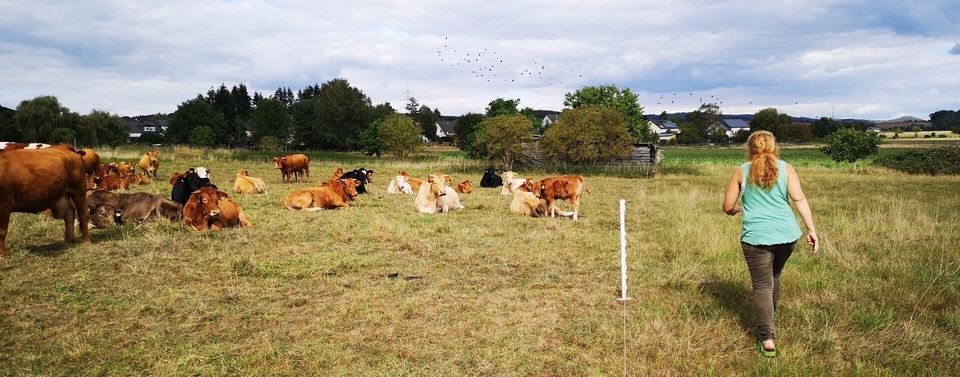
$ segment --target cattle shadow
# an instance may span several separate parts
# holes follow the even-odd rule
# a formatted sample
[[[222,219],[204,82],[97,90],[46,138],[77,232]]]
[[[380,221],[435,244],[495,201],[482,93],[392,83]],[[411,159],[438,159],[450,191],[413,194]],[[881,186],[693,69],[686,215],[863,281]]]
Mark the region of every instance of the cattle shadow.
[[[45,257],[55,257],[59,256],[68,250],[81,244],[77,242],[67,243],[59,239],[46,244],[25,247],[25,251],[31,255]],[[91,237],[94,243],[112,240],[121,238],[123,229],[120,227],[113,227],[115,228],[101,229],[91,228]],[[80,233],[78,230],[75,235],[79,241],[80,237]]]
[[[721,308],[728,312],[737,316],[739,327],[749,335],[755,335],[756,324],[755,315],[753,311],[752,294],[752,290],[742,284],[723,279],[710,279],[700,283],[699,287],[699,291],[712,297]]]

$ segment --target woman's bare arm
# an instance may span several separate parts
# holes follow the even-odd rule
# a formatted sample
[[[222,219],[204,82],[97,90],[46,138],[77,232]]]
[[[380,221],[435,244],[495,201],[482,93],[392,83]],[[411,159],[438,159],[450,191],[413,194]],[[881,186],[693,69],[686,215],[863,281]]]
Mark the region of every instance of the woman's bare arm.
[[[789,165],[787,167],[787,189],[788,195],[794,202],[807,229],[807,241],[812,247],[813,254],[819,252],[819,241],[809,204],[803,192],[798,175],[793,167]]]
[[[724,195],[722,210],[727,214],[733,216],[740,212],[741,208],[736,205],[740,195],[741,185],[743,174],[741,167],[737,167],[732,174],[729,180]]]

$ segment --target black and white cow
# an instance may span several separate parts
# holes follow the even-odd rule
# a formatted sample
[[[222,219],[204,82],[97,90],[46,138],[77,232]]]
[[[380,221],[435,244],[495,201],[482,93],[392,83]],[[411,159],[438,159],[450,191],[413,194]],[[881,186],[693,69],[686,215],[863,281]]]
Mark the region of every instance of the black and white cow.
[[[209,178],[210,170],[203,167],[198,167],[177,178],[177,181],[174,183],[170,198],[184,206],[192,193],[200,188],[210,186],[216,188],[216,185],[212,184]]]
[[[359,183],[356,188],[357,194],[363,194],[367,192],[365,185],[373,182],[374,172],[373,170],[369,170],[362,167],[361,168],[351,171],[346,172],[339,178],[344,179],[349,178],[356,179]]]

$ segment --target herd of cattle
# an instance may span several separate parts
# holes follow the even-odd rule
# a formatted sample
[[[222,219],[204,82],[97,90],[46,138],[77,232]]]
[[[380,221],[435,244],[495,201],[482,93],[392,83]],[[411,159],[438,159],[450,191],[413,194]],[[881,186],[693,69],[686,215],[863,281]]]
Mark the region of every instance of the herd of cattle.
[[[194,230],[217,229],[234,226],[252,226],[241,206],[210,181],[210,168],[198,167],[170,176],[171,198],[142,192],[132,193],[117,193],[112,191],[155,181],[159,167],[159,152],[149,151],[137,162],[101,163],[100,158],[93,149],[77,150],[67,144],[55,145],[0,142],[0,257],[9,254],[5,243],[11,212],[46,212],[54,218],[65,220],[65,242],[74,242],[75,224],[79,224],[83,241],[90,241],[89,223],[100,229],[131,222],[140,223],[162,218],[181,222]],[[560,215],[577,220],[579,215],[579,202],[583,191],[588,192],[581,176],[562,176],[536,180],[520,178],[516,173],[509,171],[500,176],[494,168],[487,168],[479,184],[485,188],[501,187],[501,195],[514,195],[509,207],[511,213],[535,217]],[[361,194],[367,193],[366,185],[373,183],[374,171],[363,168],[347,171],[339,168],[317,186],[294,191],[282,198],[282,205],[288,209],[310,211],[345,208]],[[473,193],[471,180],[466,180],[455,185],[450,174],[432,174],[421,180],[401,171],[389,181],[386,192],[390,194],[416,194],[414,204],[420,213],[431,214],[463,209],[459,195]],[[309,182],[309,158],[301,153],[274,158],[274,168],[280,171],[282,182]],[[266,194],[266,183],[244,170],[236,173],[233,190],[237,194]],[[573,212],[562,211],[556,207],[556,200],[570,200]],[[135,173],[138,166],[143,174]]]

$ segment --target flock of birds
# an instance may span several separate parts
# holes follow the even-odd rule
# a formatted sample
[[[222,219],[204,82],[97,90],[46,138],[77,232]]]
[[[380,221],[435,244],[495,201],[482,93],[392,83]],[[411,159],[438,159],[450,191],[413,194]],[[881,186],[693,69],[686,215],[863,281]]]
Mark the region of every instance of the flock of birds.
[[[447,36],[443,36],[443,46],[436,50],[437,58],[444,65],[470,73],[474,78],[482,82],[495,83],[545,84],[547,86],[558,84],[562,87],[569,81],[583,81],[583,74],[573,70],[559,71],[551,69],[547,64],[537,60],[521,63],[505,61],[504,57],[496,51],[486,48],[478,50],[468,50],[454,47]],[[674,92],[671,97],[660,94],[655,103],[662,107],[670,105],[688,104],[689,102],[682,100],[682,93]],[[722,106],[725,102],[719,95],[698,96],[698,106],[710,104]],[[695,92],[689,92],[687,97],[691,99],[695,96]],[[752,106],[754,102],[750,100],[747,104]],[[799,100],[794,102],[795,106],[799,104]]]
[[[551,86],[558,84],[562,86],[571,79],[582,79],[583,75],[572,70],[565,72],[559,72],[551,69],[543,62],[536,60],[518,64],[510,61],[496,51],[486,48],[478,50],[465,50],[453,47],[449,41],[449,37],[445,36],[442,48],[436,50],[437,58],[442,63],[452,68],[468,71],[476,79],[490,83],[496,82],[529,84],[533,83],[544,84]]]

